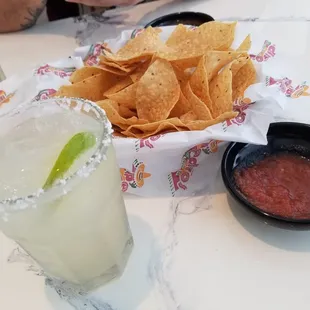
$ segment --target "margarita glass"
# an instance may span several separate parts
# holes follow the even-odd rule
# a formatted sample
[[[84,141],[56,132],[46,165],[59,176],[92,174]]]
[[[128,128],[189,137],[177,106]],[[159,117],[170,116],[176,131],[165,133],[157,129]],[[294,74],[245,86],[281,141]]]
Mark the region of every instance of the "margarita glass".
[[[0,229],[10,238],[17,242],[43,269],[47,276],[65,281],[86,291],[92,290],[121,275],[125,267],[133,246],[133,241],[121,191],[120,175],[111,138],[111,125],[106,116],[104,111],[89,101],[71,98],[55,98],[25,105],[3,116],[0,125]],[[62,178],[57,180],[46,191],[42,188],[60,154],[70,139],[81,132],[94,135],[96,143],[77,157],[64,174]]]

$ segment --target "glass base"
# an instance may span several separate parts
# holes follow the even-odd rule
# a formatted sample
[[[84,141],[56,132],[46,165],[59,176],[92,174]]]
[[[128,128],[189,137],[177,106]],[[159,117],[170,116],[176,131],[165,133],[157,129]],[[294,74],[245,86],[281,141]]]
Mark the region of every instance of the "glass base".
[[[104,272],[105,273],[97,277],[86,283],[78,284],[63,280],[52,277],[46,275],[46,281],[49,286],[63,290],[68,291],[75,291],[80,293],[78,294],[85,294],[91,291],[93,291],[102,286],[118,278],[122,275],[132,251],[134,244],[133,238],[131,236],[125,246],[122,255],[122,260],[120,261],[108,270]]]
[[[37,276],[45,276],[47,285],[54,288],[61,295],[69,295],[74,293],[80,295],[84,295],[106,284],[111,281],[120,277],[123,273],[126,266],[134,245],[134,241],[131,235],[124,247],[122,254],[122,260],[117,263],[103,274],[97,277],[86,283],[80,284],[73,283],[62,279],[53,277],[47,274],[35,261],[27,252],[20,247],[15,248],[8,258],[8,263],[15,263],[17,262],[27,264],[27,270],[34,272]]]
[[[64,300],[70,304],[73,308],[78,309],[96,310],[101,309],[113,309],[108,303],[91,298],[88,293],[108,283],[109,282],[118,278],[122,275],[133,248],[134,244],[132,236],[129,238],[124,248],[122,259],[118,264],[102,275],[82,285],[73,284],[73,283],[52,277],[46,274],[40,266],[35,262],[31,256],[20,247],[14,249],[8,259],[8,263],[21,263],[27,265],[27,270],[32,272],[38,276],[41,276],[45,278],[45,284],[56,292],[62,300]]]
[[[92,291],[108,283],[109,282],[122,276],[130,256],[133,249],[134,243],[132,236],[127,242],[124,248],[122,255],[122,260],[108,270],[103,274],[86,283],[81,286],[81,289],[86,292]]]

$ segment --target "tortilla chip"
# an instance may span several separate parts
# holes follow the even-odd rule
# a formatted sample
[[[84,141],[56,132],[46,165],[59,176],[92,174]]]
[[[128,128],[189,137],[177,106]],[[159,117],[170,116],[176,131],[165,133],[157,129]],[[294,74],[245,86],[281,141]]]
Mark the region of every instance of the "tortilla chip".
[[[111,60],[115,62],[129,64],[141,61],[146,59],[151,56],[158,51],[168,51],[170,50],[160,38],[159,35],[160,30],[156,28],[149,27],[138,36],[128,41],[126,45],[119,50],[116,54],[108,54],[101,59]]]
[[[202,100],[209,110],[212,105],[212,101],[209,92],[209,87],[208,76],[207,71],[205,65],[206,61],[205,56],[203,56],[200,61],[196,69],[190,79],[190,85],[193,92],[200,100]]]
[[[107,93],[104,94],[110,99],[117,102],[122,105],[130,109],[135,109],[136,107],[136,92],[138,83],[136,83],[131,85],[116,93],[111,94]]]
[[[70,85],[65,85],[60,87],[55,96],[64,97],[74,97],[86,99],[93,101],[97,101],[101,100],[105,98],[104,93],[108,85],[105,83],[107,82],[105,74],[97,74],[77,83]]]
[[[127,130],[122,132],[125,136],[127,136],[142,139],[142,138],[146,138],[160,133],[163,131],[171,130],[176,131],[182,131],[187,130],[187,129],[181,121],[177,118],[171,118],[173,119],[169,119],[140,125],[134,125],[130,126]]]
[[[96,104],[102,108],[106,113],[108,118],[112,124],[117,126],[123,129],[135,124],[143,124],[147,123],[147,121],[140,119],[136,117],[132,117],[128,119],[121,117],[115,106],[117,103],[111,100],[108,99],[100,101],[96,102]]]
[[[191,76],[191,73],[189,73],[175,65],[173,65],[173,68],[177,78],[180,86],[182,90],[185,87]]]
[[[108,61],[107,62],[104,58],[100,63],[100,65],[105,67],[106,68],[110,68],[113,72],[116,68],[117,72],[119,71],[122,71],[129,74],[131,72],[135,70],[136,66],[137,65],[133,65],[129,66],[123,65],[116,63]]]
[[[121,133],[127,136],[140,139],[149,137],[153,135],[165,132],[172,130],[174,131],[199,130],[204,130],[209,127],[216,124],[224,121],[228,119],[231,119],[237,116],[239,114],[236,112],[228,112],[222,114],[215,119],[206,121],[201,120],[187,121],[186,123],[181,120],[177,118],[168,119],[163,121],[148,124],[140,125],[134,125],[130,126],[127,130]]]
[[[169,118],[180,117],[185,114],[191,111],[192,110],[192,106],[191,104],[184,95],[182,91],[180,93],[180,97],[178,101],[170,113]]]
[[[219,117],[222,113],[229,112],[233,111],[232,88],[232,76],[231,65],[226,67],[210,82],[210,95],[212,102],[211,112],[214,119],[215,118]]]
[[[236,22],[232,23],[225,23],[219,22],[213,21],[215,22],[209,22],[203,24],[194,31],[193,30],[194,35],[194,39],[198,40],[196,44],[201,44],[209,47],[209,50],[227,50],[232,44],[235,38],[235,34]]]
[[[121,79],[105,92],[104,94],[107,98],[110,95],[117,93],[127,87],[131,85],[132,83],[132,81],[130,77],[126,77]]]
[[[111,102],[109,103],[115,110],[119,115],[120,109],[120,107],[118,103],[113,101],[109,101]]]
[[[234,76],[236,76],[236,75],[241,68],[245,65],[250,58],[249,57],[249,56],[245,57],[240,57],[234,60],[231,64],[232,76],[234,80]]]
[[[117,130],[116,131],[113,127],[114,131],[113,134],[113,138],[126,138],[126,136],[122,134],[122,133]]]
[[[197,66],[200,60],[201,56],[200,54],[199,56],[193,55],[195,56],[191,56],[178,59],[175,60],[171,60],[171,64],[179,67],[180,69],[185,70],[189,68],[192,68]]]
[[[185,125],[187,126],[189,130],[204,130],[209,127],[216,124],[220,123],[226,120],[231,119],[237,116],[239,114],[236,112],[227,112],[222,114],[215,119],[207,121],[198,120],[198,121],[189,122]]]
[[[205,60],[205,64],[206,70],[208,74],[208,81],[210,82],[218,73],[222,68],[241,55],[244,55],[240,52],[236,52],[218,51],[211,51],[206,53]]]
[[[170,47],[174,48],[180,44],[180,42],[186,39],[190,30],[185,26],[183,24],[179,24],[174,30],[166,42],[166,45]]]
[[[154,122],[166,119],[177,102],[180,96],[180,87],[172,66],[167,60],[157,59],[148,69],[138,83],[136,94],[136,107],[139,118]]]
[[[192,111],[190,111],[180,117],[180,119],[183,123],[187,124],[186,123],[197,120],[197,115]]]
[[[179,43],[174,46],[174,51],[160,51],[159,56],[170,61],[178,61],[187,59],[187,61],[191,60],[191,61],[195,60],[197,64],[197,56],[201,56],[207,52],[205,51],[216,50],[227,50],[231,45],[234,40],[234,35],[235,31],[236,23],[232,23],[228,24],[219,22],[209,22],[202,25],[193,31],[189,31],[186,35],[186,39],[179,41]],[[182,66],[178,64],[178,66]]]
[[[174,66],[176,66],[183,70],[194,67],[198,64],[200,57],[204,54],[204,50],[200,48],[198,49],[200,50],[194,49],[189,49],[188,45],[185,46],[180,49],[173,50],[169,52],[158,52],[157,55],[158,58],[165,59],[169,61]],[[190,41],[187,43],[190,44]]]
[[[233,90],[232,95],[232,100],[234,101],[239,98],[244,96],[244,92],[248,87],[256,82],[256,72],[255,68],[251,59],[248,59],[247,63],[242,67],[240,69],[237,73],[233,78],[232,85]]]
[[[150,65],[151,60],[149,60],[139,64],[136,69],[135,71],[130,74],[130,78],[131,78],[133,83],[134,83],[138,82],[145,73]]]
[[[104,72],[103,70],[97,67],[92,67],[86,66],[79,69],[74,72],[73,73],[70,78],[70,82],[73,84],[77,83],[84,80],[88,78],[96,75],[101,74]]]
[[[212,119],[212,116],[209,109],[205,104],[205,103],[198,98],[193,92],[191,88],[189,81],[184,89],[184,94],[187,100],[190,102],[191,106],[191,111],[193,111],[199,120],[208,120]]]
[[[128,56],[130,54],[135,54],[133,55],[139,54],[144,51],[146,50],[150,50],[154,47],[155,43],[159,37],[159,34],[163,31],[159,28],[151,27],[146,28],[144,31],[134,38],[128,41],[126,45],[119,50],[116,54],[116,55],[121,56],[119,55],[124,55]]]
[[[128,73],[121,70],[120,69],[108,66],[103,63],[102,62],[99,66],[102,70],[107,72],[112,73],[115,75],[122,76],[127,76],[128,74]]]
[[[106,58],[108,61],[112,61],[111,60],[123,65],[124,64],[136,66],[137,65],[140,63],[147,61],[149,61],[154,53],[155,52],[149,52],[145,54],[147,55],[140,55],[132,57],[132,58],[121,60],[115,59],[117,60]],[[107,57],[106,55],[105,57]]]
[[[120,116],[127,119],[133,117],[137,117],[137,113],[124,106],[120,105],[119,106],[119,112]]]
[[[234,35],[235,31],[236,23],[232,23],[228,24],[219,22],[209,22],[202,25],[193,31],[189,31],[186,35],[186,39],[179,41],[179,44],[174,45],[174,51],[164,51],[159,53],[160,57],[172,61],[183,59],[194,59],[198,56],[202,56],[206,51],[215,50],[227,50],[231,45],[234,40]]]
[[[98,67],[84,67],[75,71],[70,78],[71,83],[74,84],[78,83],[89,78],[98,74],[101,74],[101,80],[103,84],[102,87],[105,91],[107,90],[114,85],[117,84],[124,79],[124,78],[109,72],[107,72]]]
[[[251,37],[249,34],[240,45],[237,49],[237,51],[243,51],[248,52],[251,48],[252,43],[251,38]]]

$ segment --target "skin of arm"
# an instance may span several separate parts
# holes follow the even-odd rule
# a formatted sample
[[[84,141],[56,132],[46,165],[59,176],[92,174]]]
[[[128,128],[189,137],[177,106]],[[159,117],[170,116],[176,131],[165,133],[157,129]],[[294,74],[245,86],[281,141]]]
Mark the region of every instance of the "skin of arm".
[[[24,30],[33,26],[34,25],[44,9],[46,5],[46,0],[0,0],[0,33],[4,33],[17,31]]]

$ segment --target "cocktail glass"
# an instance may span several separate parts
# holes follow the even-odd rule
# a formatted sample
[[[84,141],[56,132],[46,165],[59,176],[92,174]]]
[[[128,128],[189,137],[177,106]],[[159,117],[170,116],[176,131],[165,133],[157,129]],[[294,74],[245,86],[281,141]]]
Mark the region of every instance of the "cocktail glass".
[[[90,291],[120,276],[125,267],[133,246],[133,241],[121,191],[120,174],[111,138],[111,125],[102,109],[91,102],[82,99],[66,98],[54,98],[22,106],[1,117],[0,126],[0,201],[0,229],[10,238],[16,242],[41,266],[47,276],[78,287],[84,291]],[[46,191],[42,187],[57,158],[70,138],[80,132],[87,132],[96,136],[96,144],[77,158],[62,179],[58,180]]]

